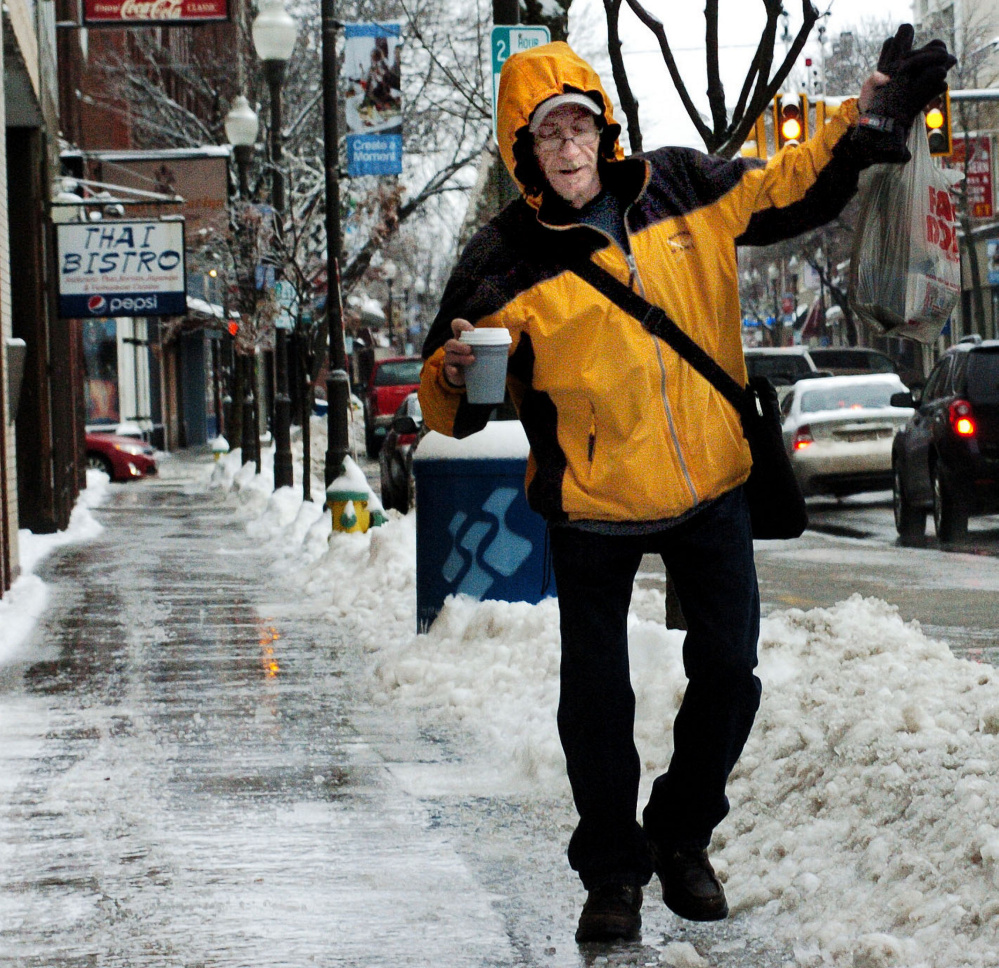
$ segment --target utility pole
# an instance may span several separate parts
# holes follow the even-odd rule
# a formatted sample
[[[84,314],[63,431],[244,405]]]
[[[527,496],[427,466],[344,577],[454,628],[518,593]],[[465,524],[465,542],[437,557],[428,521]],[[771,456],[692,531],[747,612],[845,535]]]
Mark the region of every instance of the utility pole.
[[[343,329],[340,282],[340,256],[341,242],[338,145],[336,40],[339,24],[336,19],[335,0],[321,0],[323,115],[325,179],[325,222],[327,241],[327,284],[326,315],[329,349],[327,384],[328,418],[328,444],[325,461],[325,483],[327,487],[341,474],[344,460],[349,450],[348,435],[348,413],[350,394]]]
[[[497,203],[497,211],[518,198],[520,193],[517,186],[497,152],[494,163],[497,169],[496,179]],[[495,26],[508,25],[516,25],[520,23],[520,15],[519,0],[493,0],[493,22]]]

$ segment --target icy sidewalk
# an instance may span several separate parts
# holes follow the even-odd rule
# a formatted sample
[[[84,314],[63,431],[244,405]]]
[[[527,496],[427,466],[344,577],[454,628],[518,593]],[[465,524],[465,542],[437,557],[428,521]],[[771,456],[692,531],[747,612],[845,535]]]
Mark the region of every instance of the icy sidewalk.
[[[999,679],[993,667],[954,657],[946,642],[934,640],[879,598],[849,595],[830,607],[773,611],[762,623],[759,673],[765,689],[756,725],[730,783],[731,814],[717,830],[711,852],[729,895],[732,916],[724,925],[687,925],[663,910],[654,881],[646,895],[642,947],[578,953],[571,945],[571,930],[582,896],[566,868],[563,850],[574,821],[555,725],[559,661],[557,605],[450,600],[426,636],[414,634],[415,584],[413,515],[397,517],[366,535],[338,535],[289,492],[257,496],[245,481],[236,490],[249,509],[248,528],[275,550],[275,576],[336,624],[348,624],[370,670],[365,690],[393,716],[420,715],[432,729],[463,730],[458,758],[469,778],[441,769],[432,777],[410,759],[394,770],[425,803],[442,802],[457,815],[455,837],[474,828],[462,847],[482,882],[492,886],[511,932],[526,949],[549,964],[588,963],[598,956],[616,964],[847,966],[851,968],[999,966],[999,825]],[[643,791],[670,760],[673,721],[685,684],[680,657],[683,634],[664,629],[662,594],[636,587],[630,620],[632,678],[637,700],[636,739],[643,766]],[[948,556],[948,568],[965,568],[978,588],[999,590],[999,564],[973,556]],[[511,830],[510,817],[519,818],[520,842]]]
[[[351,650],[338,631],[288,602],[267,602],[268,556],[214,494],[193,494],[181,476],[114,490],[97,514],[105,530],[88,542],[58,550],[38,572],[49,588],[49,605],[19,663],[6,666],[0,701],[0,962],[4,966],[108,966],[507,965],[520,961],[489,898],[421,802],[403,791],[353,722]]]

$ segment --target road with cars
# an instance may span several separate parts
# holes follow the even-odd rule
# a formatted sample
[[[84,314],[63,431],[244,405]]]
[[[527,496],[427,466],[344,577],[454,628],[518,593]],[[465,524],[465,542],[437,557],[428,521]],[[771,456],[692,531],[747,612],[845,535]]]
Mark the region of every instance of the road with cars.
[[[931,521],[921,547],[901,547],[894,527],[890,491],[858,494],[841,500],[809,499],[810,528],[797,540],[758,542],[756,556],[764,614],[780,609],[828,607],[855,594],[882,599],[897,607],[904,621],[918,621],[925,634],[948,641],[955,654],[999,664],[999,516],[971,519],[967,542],[944,546],[935,538]],[[661,562],[647,555],[638,579],[641,584],[651,585],[665,581]]]

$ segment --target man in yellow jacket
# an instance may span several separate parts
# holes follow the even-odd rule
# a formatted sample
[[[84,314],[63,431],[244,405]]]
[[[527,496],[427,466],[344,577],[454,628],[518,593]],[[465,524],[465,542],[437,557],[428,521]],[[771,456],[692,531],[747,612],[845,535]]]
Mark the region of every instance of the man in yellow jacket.
[[[568,846],[568,859],[588,892],[575,937],[579,942],[637,937],[643,886],[657,873],[667,906],[683,918],[712,921],[727,916],[727,899],[706,855],[712,832],[729,810],[725,784],[750,732],[761,694],[756,668],[760,610],[749,515],[743,488],[752,463],[738,415],[728,401],[667,345],[572,271],[574,261],[590,259],[659,307],[742,385],[745,381],[735,247],[791,237],[834,218],[856,190],[859,171],[875,161],[906,161],[905,137],[919,110],[942,89],[953,59],[939,41],[913,51],[911,26],[886,41],[878,71],[809,142],[780,151],[770,162],[720,159],[687,148],[666,148],[625,159],[608,97],[595,71],[562,42],[510,56],[502,70],[496,114],[500,153],[524,193],[472,238],[453,273],[425,345],[420,399],[426,424],[458,438],[482,429],[492,409],[466,400],[464,369],[475,357],[458,336],[472,327],[505,327],[512,335],[507,384],[530,442],[526,487],[529,504],[549,521],[562,643],[558,724],[579,821]],[[646,552],[662,556],[689,624],[682,654],[688,685],[673,727],[674,751],[667,771],[656,779],[640,825],[637,816],[640,763],[633,739],[635,700],[629,677],[627,619],[635,573]]]

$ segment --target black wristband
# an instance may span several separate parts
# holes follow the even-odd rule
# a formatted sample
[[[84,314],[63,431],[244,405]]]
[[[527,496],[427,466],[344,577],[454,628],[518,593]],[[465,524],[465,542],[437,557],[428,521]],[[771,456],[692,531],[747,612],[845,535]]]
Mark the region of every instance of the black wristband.
[[[896,119],[880,115],[868,113],[862,113],[859,118],[858,125],[865,128],[880,131],[887,133],[893,133],[901,123]]]

